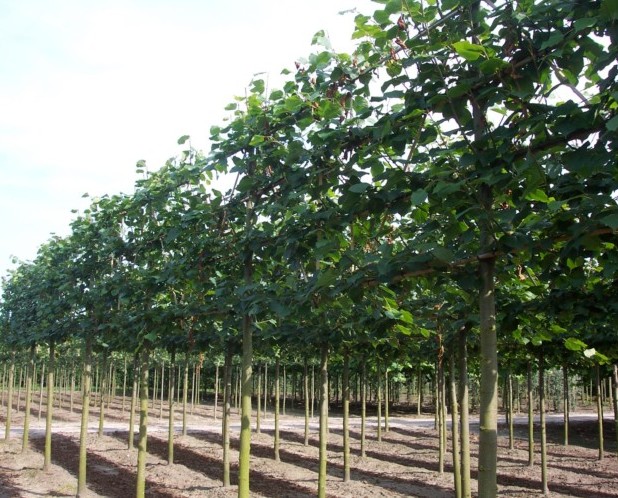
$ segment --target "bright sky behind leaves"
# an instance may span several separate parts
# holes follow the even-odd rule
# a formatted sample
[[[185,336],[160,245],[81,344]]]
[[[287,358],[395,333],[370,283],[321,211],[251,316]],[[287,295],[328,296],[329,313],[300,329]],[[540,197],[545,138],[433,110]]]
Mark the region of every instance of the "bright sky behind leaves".
[[[243,92],[255,73],[266,72],[270,87],[276,88],[282,68],[292,69],[295,61],[310,55],[312,35],[320,29],[326,30],[336,51],[351,51],[354,13],[340,16],[338,12],[355,8],[366,15],[374,10],[370,0],[53,0],[7,0],[0,2],[0,234],[0,276],[5,274],[12,254],[22,260],[33,260],[39,246],[53,234],[68,235],[70,222],[75,216],[70,210],[87,208],[91,200],[81,198],[86,192],[93,196],[133,191],[136,161],[145,159],[149,169],[155,169],[181,150],[175,140],[188,133],[195,148],[207,151],[209,127],[223,123],[224,107]]]

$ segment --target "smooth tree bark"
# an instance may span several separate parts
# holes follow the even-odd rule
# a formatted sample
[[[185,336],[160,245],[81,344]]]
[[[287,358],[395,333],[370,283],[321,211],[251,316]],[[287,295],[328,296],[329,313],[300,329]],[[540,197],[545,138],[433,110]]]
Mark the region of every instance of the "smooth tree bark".
[[[257,379],[257,383],[256,381],[257,386],[256,393],[257,402],[256,419],[256,433],[259,434],[261,433],[261,371],[258,365]]]
[[[171,351],[171,360],[169,372],[168,386],[168,436],[167,461],[168,465],[172,465],[174,462],[174,427],[175,409],[174,402],[175,394],[174,390],[176,381],[175,377],[176,367],[175,363],[176,361],[176,351]]]
[[[451,412],[452,451],[453,471],[455,494],[456,498],[462,498],[461,475],[461,463],[459,431],[459,410],[457,396],[457,391],[455,365],[455,353],[454,349],[449,356],[449,385]]]
[[[128,448],[130,450],[134,449],[134,435],[135,413],[137,402],[138,389],[139,381],[138,375],[139,369],[139,356],[136,354],[134,358],[133,367],[132,397],[131,398],[129,418]]]
[[[344,471],[343,482],[349,482],[350,478],[350,446],[349,423],[349,410],[350,398],[349,375],[349,354],[347,350],[344,352],[343,365],[342,387],[343,419],[343,451]]]
[[[87,453],[87,446],[88,424],[91,393],[92,369],[92,339],[90,335],[86,338],[82,362],[82,405],[79,455],[77,497],[83,496],[86,491]]]
[[[377,368],[377,441],[380,442],[382,441],[382,386],[381,365],[378,361]]]
[[[363,358],[361,372],[361,436],[360,444],[361,454],[361,458],[366,458],[366,415],[367,393],[367,379],[366,362]]]
[[[544,496],[549,495],[548,481],[547,458],[546,424],[545,415],[546,406],[545,391],[545,379],[544,354],[542,348],[539,357],[539,405],[540,417],[541,439],[541,489]]]
[[[528,418],[528,466],[531,467],[534,465],[534,412],[533,389],[533,380],[532,361],[528,361],[527,366],[527,396]]]
[[[10,362],[8,378],[8,391],[6,409],[5,432],[5,441],[9,441],[11,428],[13,404],[13,390],[15,371],[15,354],[16,353],[12,352]]]
[[[30,415],[32,391],[32,387],[34,374],[35,362],[36,346],[33,344],[31,348],[28,362],[26,378],[26,393],[22,441],[22,454],[27,450],[29,442],[29,433]]]
[[[320,408],[319,431],[319,460],[318,483],[318,498],[326,498],[327,461],[327,446],[328,432],[327,428],[328,420],[328,399],[329,395],[328,388],[328,345],[323,344],[321,348],[320,373]]]
[[[598,461],[603,460],[604,456],[604,440],[603,417],[604,419],[603,410],[603,399],[601,387],[602,385],[601,380],[600,367],[597,363],[595,367],[596,401],[597,414],[598,436]]]
[[[280,462],[280,454],[279,449],[280,445],[279,422],[280,386],[280,382],[279,378],[280,374],[280,360],[277,356],[275,365],[274,388],[275,392],[274,393],[275,400],[274,411],[274,457],[276,462]]]
[[[45,446],[44,451],[44,458],[43,471],[49,471],[51,467],[52,431],[52,418],[53,412],[54,390],[55,357],[55,342],[52,338],[49,345],[49,356],[47,374],[47,395],[46,418]]]
[[[568,369],[567,364],[564,364],[562,369],[563,373],[563,436],[563,442],[564,446],[569,446],[569,432],[570,410],[569,382]]]
[[[232,356],[231,347],[228,345],[226,350],[224,368],[224,383],[223,406],[222,424],[223,452],[223,487],[230,487],[230,427],[231,405],[232,375]]]
[[[509,370],[507,377],[507,391],[508,413],[509,441],[509,449],[514,450],[514,424],[513,417],[514,413],[513,406],[513,380],[511,371]]]
[[[213,420],[217,420],[218,397],[219,395],[219,365],[217,361],[215,364],[215,372],[214,391],[213,414]]]
[[[384,376],[384,399],[385,403],[384,408],[385,406],[384,417],[384,433],[388,433],[390,428],[389,425],[390,421],[389,420],[389,400],[390,396],[388,367],[386,366]]]
[[[145,498],[147,446],[148,402],[149,404],[148,389],[149,359],[149,351],[145,347],[140,354],[140,415],[139,428],[138,451],[137,464],[136,487],[136,498]]]
[[[461,488],[462,498],[471,498],[471,474],[470,451],[469,412],[469,397],[468,374],[467,360],[468,356],[467,349],[467,329],[464,325],[459,332],[458,343],[459,351],[459,376],[458,395],[460,407],[460,418],[461,422],[460,426],[461,450]]]
[[[109,377],[107,371],[107,356],[104,352],[103,357],[101,371],[102,372],[101,389],[101,399],[99,415],[98,428],[98,435],[100,438],[103,434],[104,427],[105,407],[105,399],[107,392],[107,385],[109,381]]]
[[[182,435],[185,436],[187,435],[187,413],[188,405],[187,407],[188,397],[189,373],[189,352],[187,352],[185,356],[184,368],[183,373],[183,396],[182,400],[183,402],[182,425]]]
[[[305,356],[304,365],[303,377],[304,397],[305,410],[304,431],[304,446],[308,446],[309,442],[309,428],[310,406],[309,384],[308,369],[308,364],[307,359]]]
[[[444,393],[444,363],[443,365],[444,350],[442,344],[442,338],[439,334],[439,346],[437,366],[437,389],[436,410],[438,418],[438,436],[439,440],[438,449],[438,470],[439,474],[443,474],[444,470],[445,450],[445,428]]]
[[[615,433],[617,440],[617,451],[618,449],[618,364],[614,363],[613,366],[612,384],[613,392],[613,407],[614,415]]]

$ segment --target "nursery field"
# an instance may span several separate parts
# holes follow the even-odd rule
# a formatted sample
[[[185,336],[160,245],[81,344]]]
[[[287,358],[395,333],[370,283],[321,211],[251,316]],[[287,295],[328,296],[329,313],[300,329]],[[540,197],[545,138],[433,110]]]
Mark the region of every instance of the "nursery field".
[[[450,454],[447,452],[444,474],[438,472],[438,439],[432,414],[410,415],[395,410],[389,422],[389,432],[382,431],[382,442],[377,442],[376,417],[369,417],[367,425],[367,457],[360,458],[360,417],[351,416],[351,482],[343,483],[341,418],[335,412],[329,417],[327,497],[384,497],[407,496],[439,498],[453,496],[454,490]],[[220,410],[214,420],[212,404],[197,405],[188,417],[188,435],[181,435],[182,414],[178,413],[176,421],[175,464],[167,466],[167,411],[156,405],[149,412],[149,424],[146,495],[153,497],[232,497],[237,495],[236,479],[240,423],[239,415],[232,409],[231,445],[232,451],[232,487],[222,487],[222,458]],[[77,488],[80,406],[76,400],[72,414],[66,406],[54,410],[51,469],[47,472],[42,471],[45,410],[37,422],[38,410],[33,407],[29,450],[22,453],[20,436],[23,413],[14,414],[11,440],[0,442],[0,497],[75,496]],[[547,419],[549,482],[552,497],[618,497],[618,470],[613,419],[605,419],[606,457],[598,461],[596,415],[589,411],[571,414],[570,446],[562,446],[562,414],[549,414]],[[265,497],[308,497],[316,495],[318,475],[318,419],[312,420],[309,446],[304,445],[304,414],[289,409],[280,421],[281,439],[280,462],[275,462],[273,452],[273,414],[269,412],[261,420],[261,431],[252,435],[251,464],[251,495]],[[88,449],[88,490],[85,496],[127,497],[135,495],[137,449],[127,450],[128,412],[118,396],[107,410],[104,434],[97,436],[98,408],[92,408]],[[515,449],[509,450],[507,426],[499,425],[498,458],[498,496],[517,497],[540,495],[541,475],[539,457],[532,468],[528,466],[527,419],[519,415],[514,418],[516,433]],[[475,494],[478,448],[478,420],[472,416],[472,487]]]

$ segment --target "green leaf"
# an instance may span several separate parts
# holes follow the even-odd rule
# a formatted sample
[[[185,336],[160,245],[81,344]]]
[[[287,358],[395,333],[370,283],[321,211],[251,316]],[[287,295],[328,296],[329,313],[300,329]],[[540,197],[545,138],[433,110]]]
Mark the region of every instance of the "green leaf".
[[[177,142],[179,145],[183,145],[186,141],[190,139],[190,136],[188,135],[184,135],[180,137]]]
[[[454,42],[453,47],[458,54],[469,62],[475,61],[485,54],[484,48],[480,45],[474,44],[470,42],[463,40],[464,41]]]
[[[556,30],[551,33],[548,39],[544,41],[541,45],[541,50],[554,46],[561,42],[564,38],[564,36],[561,32]]]
[[[570,350],[571,351],[581,351],[588,347],[587,346],[584,342],[576,338],[567,338],[564,342],[566,348]]]
[[[618,213],[614,213],[603,217],[599,221],[605,225],[615,230],[618,229]]]
[[[606,123],[606,128],[610,131],[614,131],[618,130],[618,115],[616,115]]]
[[[536,189],[536,190],[530,192],[526,194],[525,199],[531,201],[536,201],[540,202],[547,203],[551,200],[550,199],[544,191],[540,189]]]
[[[238,106],[237,103],[230,103],[224,107],[224,110],[231,111],[236,110]]]
[[[361,182],[360,182],[353,185],[349,188],[349,191],[355,193],[362,193],[366,191],[370,186],[369,184]]]
[[[255,146],[262,144],[265,140],[265,137],[262,135],[254,135],[251,139],[248,145]]]
[[[596,353],[596,349],[594,348],[591,348],[584,350],[584,356],[588,358],[592,358]]]
[[[417,189],[411,196],[411,202],[412,206],[418,206],[423,203],[427,201],[428,196],[427,192],[423,189]]]

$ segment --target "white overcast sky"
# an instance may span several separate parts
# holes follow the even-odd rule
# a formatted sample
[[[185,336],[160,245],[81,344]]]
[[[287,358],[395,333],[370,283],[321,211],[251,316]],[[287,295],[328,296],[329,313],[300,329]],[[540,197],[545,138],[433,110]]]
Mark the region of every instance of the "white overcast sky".
[[[311,54],[311,38],[320,28],[327,31],[336,51],[352,50],[353,15],[338,15],[340,11],[354,9],[369,15],[379,6],[365,0],[0,0],[0,276],[5,274],[12,254],[22,260],[33,260],[39,246],[53,234],[68,235],[72,209],[85,209],[90,201],[81,197],[86,192],[93,196],[133,191],[136,161],[144,158],[152,170],[180,151],[175,141],[184,134],[191,135],[193,147],[206,150],[209,127],[223,122],[224,106],[243,93],[255,73],[266,72],[272,88],[283,68],[293,68],[294,61]]]

